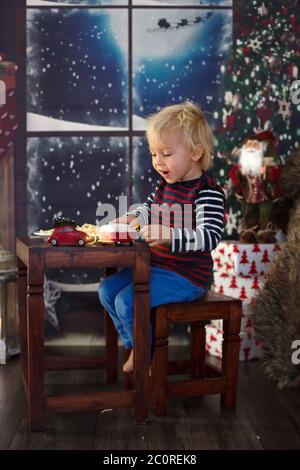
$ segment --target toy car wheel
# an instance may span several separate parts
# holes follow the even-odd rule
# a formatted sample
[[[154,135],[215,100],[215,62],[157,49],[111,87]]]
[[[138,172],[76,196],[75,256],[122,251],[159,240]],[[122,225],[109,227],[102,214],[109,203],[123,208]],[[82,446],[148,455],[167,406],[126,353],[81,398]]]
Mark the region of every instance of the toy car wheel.
[[[80,239],[78,241],[78,246],[81,246],[79,247],[84,246],[84,242],[85,244],[84,240]]]
[[[121,244],[121,242],[120,241],[116,241],[115,244],[115,246],[120,246]]]
[[[56,239],[52,239],[51,241],[51,245],[53,246],[57,246],[58,245],[58,241]]]

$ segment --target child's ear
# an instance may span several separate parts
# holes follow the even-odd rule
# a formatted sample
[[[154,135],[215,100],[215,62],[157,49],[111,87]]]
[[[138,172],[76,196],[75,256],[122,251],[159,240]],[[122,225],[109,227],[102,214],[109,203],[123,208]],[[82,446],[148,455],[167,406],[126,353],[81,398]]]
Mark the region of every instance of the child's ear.
[[[197,144],[194,150],[192,157],[193,161],[197,161],[199,160],[203,157],[204,151],[204,150],[201,144]]]

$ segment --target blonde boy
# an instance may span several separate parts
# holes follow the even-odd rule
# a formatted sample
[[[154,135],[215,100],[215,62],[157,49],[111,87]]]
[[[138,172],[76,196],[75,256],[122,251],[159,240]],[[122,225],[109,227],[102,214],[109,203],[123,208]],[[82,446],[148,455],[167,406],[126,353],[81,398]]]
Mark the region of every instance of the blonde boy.
[[[192,301],[203,296],[208,288],[213,266],[211,251],[219,244],[224,228],[224,192],[213,177],[205,173],[212,167],[212,158],[213,134],[201,110],[189,101],[181,104],[165,107],[149,118],[146,134],[154,168],[160,176],[154,191],[141,206],[132,212],[127,213],[112,222],[127,223],[134,226],[140,224],[142,234],[151,251],[150,308],[167,303]],[[99,286],[99,297],[102,304],[110,315],[119,333],[125,348],[131,349],[131,354],[122,369],[126,372],[133,371],[132,336],[133,314],[133,281],[131,268],[126,268],[106,278]]]

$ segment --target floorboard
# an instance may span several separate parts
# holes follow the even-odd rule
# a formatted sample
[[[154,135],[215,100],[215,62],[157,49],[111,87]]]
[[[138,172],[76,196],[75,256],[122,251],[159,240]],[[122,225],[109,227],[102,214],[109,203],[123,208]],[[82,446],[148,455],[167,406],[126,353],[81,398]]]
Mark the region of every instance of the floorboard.
[[[101,410],[94,412],[48,413],[46,431],[42,433],[29,433],[25,399],[20,378],[19,359],[11,359],[8,364],[0,367],[0,449],[101,449],[122,450],[139,449],[152,450],[251,449],[300,449],[300,402],[299,389],[281,391],[265,376],[260,361],[254,361],[247,364],[240,363],[238,398],[238,405],[236,411],[220,409],[218,396],[195,397],[187,399],[180,398],[169,400],[167,416],[158,418],[150,415],[146,425],[135,425],[131,409]],[[46,374],[47,390],[54,393],[60,390],[64,392],[106,389],[104,372],[100,370],[83,370],[79,371],[51,371]],[[187,351],[185,347],[173,347],[172,357],[181,356]]]

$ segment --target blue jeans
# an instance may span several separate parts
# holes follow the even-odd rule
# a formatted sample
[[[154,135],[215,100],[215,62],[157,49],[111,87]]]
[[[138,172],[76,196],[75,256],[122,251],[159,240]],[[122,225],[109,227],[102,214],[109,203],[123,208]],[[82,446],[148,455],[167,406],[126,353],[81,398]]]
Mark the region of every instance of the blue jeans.
[[[119,334],[125,348],[132,349],[133,341],[133,269],[128,267],[107,277],[100,283],[98,291],[99,297],[101,303],[109,314]],[[184,277],[174,272],[158,267],[151,267],[150,275],[150,308],[156,307],[163,304],[182,302],[193,301],[204,296],[206,289],[196,286]]]

